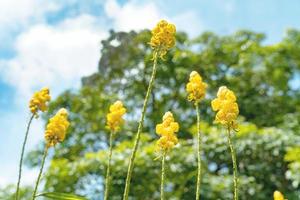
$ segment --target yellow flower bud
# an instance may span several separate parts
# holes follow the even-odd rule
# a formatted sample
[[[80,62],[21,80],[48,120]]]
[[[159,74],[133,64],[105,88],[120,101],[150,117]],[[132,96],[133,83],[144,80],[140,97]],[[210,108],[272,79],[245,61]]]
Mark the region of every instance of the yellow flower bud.
[[[159,140],[158,140],[156,144],[158,149],[163,150],[168,150],[172,148],[178,143],[178,139],[175,133],[179,131],[179,125],[176,121],[175,123],[173,115],[171,112],[166,112],[164,116],[163,117],[163,121],[162,123],[157,125],[156,128],[156,133],[161,136]]]
[[[55,146],[58,142],[62,142],[65,138],[67,129],[68,128],[70,124],[67,118],[68,118],[68,113],[66,109],[62,108],[56,113],[56,115],[52,117],[47,125],[45,133],[45,138],[48,147]]]
[[[171,24],[164,20],[161,20],[152,31],[152,35],[151,39],[149,43],[153,49],[154,49],[158,52],[160,57],[163,57],[167,52],[170,49],[175,45],[175,37],[176,29],[175,25]]]
[[[284,197],[282,193],[278,191],[275,191],[273,195],[274,199],[275,200],[284,200]]]
[[[214,99],[211,103],[212,109],[217,112],[215,119],[215,122],[234,128],[236,127],[236,119],[239,113],[239,110],[238,105],[236,102],[236,97],[234,93],[225,86],[221,86],[223,87],[220,87],[217,94],[217,98]]]
[[[194,71],[192,71],[190,75],[189,81],[186,86],[186,90],[188,94],[188,99],[189,101],[193,101],[196,103],[203,99],[206,93],[207,84],[202,81],[202,77],[200,76],[198,72]]]
[[[125,113],[126,113],[126,109],[124,107],[122,102],[120,101],[116,101],[115,103],[110,106],[109,111],[111,111],[107,114],[106,119],[107,117],[107,127],[112,131],[116,131],[120,129],[120,127],[124,122],[123,118],[122,118]]]
[[[37,118],[37,112],[40,111],[44,112],[45,111],[48,109],[47,102],[49,102],[51,98],[51,96],[49,94],[49,90],[46,86],[45,88],[43,88],[39,91],[35,92],[31,99],[29,103],[29,107],[32,114],[34,114]]]

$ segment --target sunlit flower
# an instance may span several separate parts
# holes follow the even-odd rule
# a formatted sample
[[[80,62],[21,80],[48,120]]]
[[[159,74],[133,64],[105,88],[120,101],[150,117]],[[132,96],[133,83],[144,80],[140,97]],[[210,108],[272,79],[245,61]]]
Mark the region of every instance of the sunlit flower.
[[[124,119],[122,118],[125,113],[126,113],[126,109],[124,107],[122,102],[120,101],[116,101],[115,103],[110,106],[109,111],[111,111],[107,114],[106,119],[107,117],[107,126],[111,131],[115,131],[119,130],[121,125],[124,123]]]
[[[234,128],[236,127],[236,119],[239,113],[239,110],[238,105],[236,102],[236,97],[233,91],[229,90],[226,86],[221,86],[223,87],[220,87],[217,94],[217,98],[214,99],[211,103],[212,108],[214,111],[218,111],[215,118],[215,122]]]
[[[282,193],[278,191],[275,191],[273,195],[274,199],[275,200],[284,200],[284,197]]]
[[[158,51],[160,57],[163,57],[167,52],[167,51],[175,45],[175,37],[176,29],[175,25],[171,24],[164,20],[161,20],[152,31],[152,35],[150,43],[151,47],[157,51]]]
[[[202,81],[202,77],[200,76],[198,72],[194,71],[193,70],[190,74],[190,76],[188,84],[186,86],[186,90],[188,94],[188,99],[189,101],[193,101],[196,103],[203,99],[206,93],[207,84]]]
[[[67,128],[68,128],[70,124],[68,120],[68,113],[66,109],[62,108],[56,113],[56,115],[52,117],[47,125],[45,133],[45,137],[47,144],[49,147],[54,146],[59,142],[61,142],[65,139]]]
[[[172,148],[178,143],[178,139],[175,133],[179,131],[179,125],[176,121],[175,123],[173,115],[171,112],[166,112],[163,117],[163,121],[162,123],[157,125],[156,128],[156,133],[161,136],[159,140],[158,140],[156,144],[159,150],[168,150]]]
[[[35,92],[31,99],[29,103],[29,106],[31,113],[37,117],[37,112],[40,111],[44,112],[45,111],[48,109],[47,102],[49,102],[51,98],[51,96],[49,94],[49,90],[46,86],[45,88],[43,88],[39,91]]]

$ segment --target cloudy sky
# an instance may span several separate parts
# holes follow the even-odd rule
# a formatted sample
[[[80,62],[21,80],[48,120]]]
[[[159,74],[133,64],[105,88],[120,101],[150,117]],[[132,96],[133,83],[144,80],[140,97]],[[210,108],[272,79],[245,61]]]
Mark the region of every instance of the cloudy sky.
[[[17,181],[17,168],[21,145],[24,135],[24,130],[29,116],[28,109],[28,101],[34,91],[44,86],[50,87],[53,98],[69,87],[75,89],[80,86],[80,77],[91,74],[96,71],[100,53],[100,41],[107,37],[109,29],[128,31],[133,29],[137,30],[153,27],[159,19],[163,18],[175,23],[178,29],[188,32],[190,36],[194,36],[204,31],[213,31],[219,34],[228,34],[240,29],[249,29],[267,34],[268,38],[266,42],[270,43],[279,42],[287,28],[300,28],[300,0],[294,0],[287,1],[281,0],[156,0],[152,1],[142,0],[46,0],[0,0],[0,186]],[[35,119],[30,134],[27,149],[33,149],[43,138],[43,122]],[[36,177],[35,171],[26,169],[24,176],[23,183],[30,184]]]

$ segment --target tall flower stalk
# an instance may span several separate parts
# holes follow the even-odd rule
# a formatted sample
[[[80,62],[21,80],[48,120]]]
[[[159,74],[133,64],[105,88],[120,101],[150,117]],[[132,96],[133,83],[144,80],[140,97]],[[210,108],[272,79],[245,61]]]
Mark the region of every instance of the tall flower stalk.
[[[109,149],[109,154],[108,159],[106,176],[105,183],[105,187],[104,200],[108,200],[110,183],[111,179],[111,175],[110,177],[111,171],[111,163],[113,147],[113,137],[118,130],[120,129],[120,125],[121,125],[124,123],[123,116],[126,112],[126,110],[123,106],[123,104],[121,101],[117,101],[112,105],[110,106],[109,111],[111,111],[107,114],[106,119],[107,117],[107,126],[110,130]]]
[[[223,125],[227,127],[228,145],[230,149],[232,159],[233,169],[233,173],[234,193],[234,200],[238,200],[238,171],[237,166],[236,155],[234,147],[231,140],[231,130],[236,130],[237,126],[236,119],[239,113],[239,108],[237,103],[236,102],[236,97],[233,91],[229,90],[226,86],[221,86],[223,87],[220,87],[217,94],[217,98],[215,98],[211,103],[213,111],[217,111],[216,117],[215,118],[215,122]]]
[[[47,125],[45,133],[45,137],[46,143],[44,152],[40,169],[35,185],[34,190],[32,196],[32,200],[36,199],[36,195],[42,174],[45,162],[45,160],[47,156],[49,148],[54,146],[58,143],[61,142],[65,139],[67,128],[68,128],[70,124],[67,118],[68,118],[68,113],[66,109],[62,108],[57,112],[55,116],[50,119],[48,124]]]
[[[164,200],[165,198],[164,190],[165,180],[165,163],[166,153],[164,152],[162,156],[162,162],[161,166],[162,164],[161,175],[161,189],[160,187],[161,193],[161,200]]]
[[[113,134],[115,133],[111,132],[110,134],[109,147],[109,154],[107,166],[106,176],[105,183],[105,187],[104,200],[107,200],[108,199],[109,191],[110,179],[111,179],[110,175],[111,161],[112,156],[112,152],[113,146],[112,148],[113,138]]]
[[[161,181],[161,200],[165,199],[164,187],[165,183],[165,161],[167,153],[178,143],[178,139],[175,133],[179,131],[179,124],[175,121],[172,113],[170,112],[166,112],[163,117],[163,119],[162,123],[157,125],[156,128],[156,132],[160,137],[156,144],[156,147],[158,151],[162,154],[162,158]]]
[[[200,198],[201,179],[201,162],[202,144],[202,134],[200,130],[200,115],[199,106],[197,102],[195,106],[196,107],[197,117],[197,141],[198,145],[197,146],[197,165],[198,163],[197,178],[196,195],[196,200],[199,200]]]
[[[32,200],[34,200],[36,197],[36,195],[38,187],[42,174],[45,162],[48,152],[49,146],[46,146],[44,151],[41,165],[37,179],[35,185],[34,192],[33,190]]]
[[[125,187],[123,196],[123,200],[128,200],[130,185],[136,154],[139,144],[140,139],[140,135],[142,131],[146,110],[150,95],[153,87],[156,74],[158,57],[163,58],[167,51],[175,45],[175,39],[176,27],[172,24],[171,24],[164,20],[161,20],[157,25],[152,31],[152,35],[151,40],[149,43],[154,50],[153,55],[153,66],[152,73],[146,94],[143,105],[142,110],[141,116],[138,125],[138,129],[135,138],[134,144],[129,162]]]
[[[228,135],[227,133],[228,141],[228,145],[230,149],[232,160],[233,167],[234,185],[234,199],[237,200],[238,198],[238,176],[236,159],[236,155],[235,150],[232,144],[231,137],[231,130],[230,126],[228,126],[227,131]]]
[[[38,111],[42,111],[43,112],[47,110],[48,106],[47,107],[47,102],[49,102],[51,98],[49,94],[49,89],[47,88],[43,88],[39,91],[34,93],[29,103],[29,107],[31,112],[31,116],[27,125],[25,135],[22,146],[21,155],[19,163],[19,166],[18,179],[15,197],[16,200],[20,199],[19,198],[19,193],[20,185],[22,174],[22,169],[24,154],[28,136],[30,128],[32,122],[34,117],[37,118],[38,118]]]
[[[202,134],[200,130],[200,117],[199,104],[201,100],[205,97],[206,92],[207,84],[202,81],[202,77],[195,71],[192,71],[190,75],[189,81],[186,86],[186,90],[188,94],[188,100],[194,102],[197,118],[197,162],[198,166],[197,175],[196,196],[196,200],[199,200],[200,198],[201,175],[201,163],[202,143]]]

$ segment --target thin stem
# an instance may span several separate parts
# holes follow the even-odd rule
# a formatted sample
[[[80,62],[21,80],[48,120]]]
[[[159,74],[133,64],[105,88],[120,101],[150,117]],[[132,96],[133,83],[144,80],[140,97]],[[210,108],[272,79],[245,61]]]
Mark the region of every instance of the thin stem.
[[[50,147],[46,146],[45,149],[43,156],[42,161],[41,167],[38,175],[38,178],[37,178],[34,190],[32,197],[32,200],[34,200],[36,197],[36,195],[38,187],[40,181],[44,166],[46,157],[48,152],[48,148]]]
[[[135,158],[139,143],[140,139],[140,135],[143,127],[143,125],[146,109],[151,91],[152,89],[156,73],[157,62],[158,52],[155,52],[153,60],[153,68],[151,78],[148,87],[146,95],[144,100],[141,117],[139,121],[138,128],[135,140],[134,145],[130,159],[128,169],[126,181],[125,188],[123,196],[123,200],[128,200],[130,185],[134,163]]]
[[[228,144],[230,148],[231,152],[232,161],[233,165],[234,184],[234,200],[238,200],[238,177],[237,170],[236,155],[235,150],[232,144],[231,139],[230,127],[228,126],[227,130],[228,136]]]
[[[34,114],[32,114],[28,123],[26,130],[25,136],[22,147],[21,156],[19,163],[19,168],[18,179],[16,192],[15,197],[16,200],[20,199],[19,198],[19,192],[20,184],[22,173],[22,168],[23,160],[24,156],[25,148],[27,141],[28,136],[30,127],[33,119],[34,118]]]
[[[164,152],[162,158],[162,162],[161,177],[161,200],[164,200],[165,198],[164,190],[165,176],[165,162],[166,152]]]
[[[107,166],[106,178],[105,183],[105,187],[104,200],[107,200],[108,198],[109,191],[110,179],[111,179],[110,174],[111,160],[112,156],[113,138],[114,132],[112,132],[110,133],[109,148],[109,156]]]
[[[195,104],[197,115],[197,138],[198,146],[197,150],[198,164],[197,184],[196,193],[196,200],[198,200],[200,199],[200,195],[201,177],[201,161],[202,143],[202,133],[200,131],[200,114],[199,107],[198,103]]]

